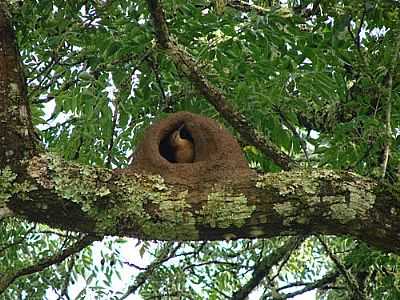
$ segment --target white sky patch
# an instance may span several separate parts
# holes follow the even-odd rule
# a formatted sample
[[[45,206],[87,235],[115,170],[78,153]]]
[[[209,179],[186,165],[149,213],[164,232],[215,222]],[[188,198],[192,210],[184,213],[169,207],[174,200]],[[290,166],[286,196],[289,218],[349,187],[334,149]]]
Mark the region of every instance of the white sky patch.
[[[54,99],[52,100],[47,102],[43,104],[44,106],[43,113],[44,111],[44,120],[49,120],[49,121],[44,124],[38,124],[36,127],[41,131],[47,130],[49,128],[66,121],[71,117],[74,115],[70,112],[64,113],[65,112],[60,112],[57,116],[57,117],[51,120],[48,119],[50,119],[55,109],[56,105],[56,103]]]
[[[108,74],[108,84],[106,88],[103,91],[107,92],[107,97],[112,100],[115,99],[115,94],[118,90],[115,85],[113,81],[112,73],[110,71]],[[114,108],[111,109],[114,111]]]
[[[369,32],[371,36],[375,36],[373,37],[378,38],[385,36],[386,34],[390,29],[386,28],[384,25],[382,28],[374,28]]]
[[[128,98],[134,98],[135,96],[135,91],[138,87],[140,78],[140,75],[143,73],[139,70],[136,70],[132,76],[131,79],[132,84],[131,85],[131,90],[129,95]]]
[[[326,19],[325,24],[331,25],[333,28],[334,22],[334,18],[330,16],[328,16],[327,21]]]
[[[143,14],[141,15],[140,16],[138,22],[139,25],[144,25],[146,23],[146,19]]]
[[[202,10],[201,13],[203,16],[208,15],[209,14],[209,10],[210,9],[206,8]]]

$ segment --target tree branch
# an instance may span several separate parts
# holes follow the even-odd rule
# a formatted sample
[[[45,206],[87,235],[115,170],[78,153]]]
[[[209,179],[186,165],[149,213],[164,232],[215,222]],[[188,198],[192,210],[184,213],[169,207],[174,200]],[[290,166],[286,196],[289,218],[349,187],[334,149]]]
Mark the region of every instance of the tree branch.
[[[262,300],[271,299],[277,300],[281,300],[290,299],[298,295],[300,295],[312,290],[319,288],[325,287],[327,285],[334,282],[340,275],[341,273],[338,271],[333,271],[328,273],[320,279],[315,281],[315,282],[304,284],[304,288],[300,289],[300,290],[282,295],[277,299],[275,298],[271,298],[272,294],[268,294],[262,297]],[[280,291],[284,289],[283,288],[279,288],[276,290]],[[292,286],[289,286],[285,288],[288,288]]]
[[[213,85],[199,70],[196,62],[191,55],[184,50],[177,42],[171,40],[169,34],[167,25],[160,1],[156,0],[148,0],[148,4],[153,21],[158,44],[169,56],[175,63],[178,69],[195,85],[198,90],[221,115],[227,121],[238,131],[244,141],[256,147],[275,163],[285,170],[289,170],[295,163],[273,143],[254,129],[244,116],[233,108],[224,94]]]
[[[357,298],[358,299],[366,299],[366,298],[363,292],[358,285],[357,281],[355,279],[352,275],[347,269],[340,261],[338,257],[331,251],[330,250],[328,246],[325,242],[323,238],[319,237],[317,237],[319,241],[323,247],[325,251],[333,262],[344,278],[348,286],[350,292],[354,294]]]
[[[237,291],[233,295],[230,299],[233,300],[242,300],[247,299],[248,295],[254,290],[268,274],[273,266],[278,265],[279,261],[286,260],[296,248],[298,248],[304,240],[304,237],[291,237],[285,244],[269,255],[263,259],[256,265],[251,279],[245,284]]]
[[[145,270],[137,275],[134,285],[130,286],[127,291],[120,299],[121,300],[126,299],[130,295],[135,293],[148,279],[151,274],[165,262],[174,257],[176,253],[179,249],[181,247],[181,243],[178,243],[174,248],[172,241],[166,245],[162,251],[161,255],[154,260]]]
[[[1,135],[0,149],[0,153],[5,154],[0,156],[0,169],[8,165],[18,168],[21,160],[29,157],[36,153],[35,141],[36,139],[31,119],[31,114],[27,99],[27,91],[19,54],[16,47],[16,39],[14,30],[10,21],[10,14],[6,2],[0,0],[0,93],[0,131]]]
[[[389,159],[390,149],[392,142],[393,137],[392,136],[391,120],[392,116],[391,109],[392,111],[392,101],[393,79],[393,75],[398,63],[398,59],[400,55],[400,44],[399,35],[394,35],[397,39],[394,49],[394,53],[391,65],[386,75],[386,79],[384,83],[387,93],[385,119],[385,141],[383,157],[382,170],[382,178],[385,177]]]
[[[400,192],[389,185],[377,182],[346,171],[339,172],[327,170],[307,170],[255,175],[247,181],[234,183],[224,182],[205,182],[196,187],[183,184],[175,185],[166,183],[161,176],[132,173],[129,169],[114,171],[81,165],[52,156],[43,155],[30,160],[18,181],[8,169],[0,173],[0,182],[8,182],[3,191],[7,208],[31,221],[41,222],[56,227],[89,233],[137,237],[143,239],[176,240],[209,240],[264,237],[284,235],[319,233],[340,235],[347,234],[387,251],[400,252]]]
[[[84,248],[89,245],[99,238],[91,236],[86,236],[81,239],[71,246],[65,249],[59,253],[49,257],[40,260],[35,263],[31,264],[30,266],[24,267],[18,270],[10,270],[10,273],[6,274],[2,274],[0,281],[0,294],[2,294],[14,281],[20,277],[43,271],[46,268],[55,264],[58,264],[62,262],[67,258],[72,255],[79,252]]]

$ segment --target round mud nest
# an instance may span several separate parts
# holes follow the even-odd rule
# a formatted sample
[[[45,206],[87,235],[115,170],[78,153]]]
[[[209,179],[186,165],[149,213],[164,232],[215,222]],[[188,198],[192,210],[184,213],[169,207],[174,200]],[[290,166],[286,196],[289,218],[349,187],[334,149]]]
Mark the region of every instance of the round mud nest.
[[[187,112],[177,112],[155,123],[146,130],[142,141],[138,146],[134,160],[129,169],[138,173],[159,174],[169,183],[195,184],[202,183],[232,181],[241,181],[241,179],[248,178],[252,173],[237,142],[228,131],[212,119]],[[191,146],[189,155],[181,156],[185,159],[180,159],[173,143],[175,137]]]

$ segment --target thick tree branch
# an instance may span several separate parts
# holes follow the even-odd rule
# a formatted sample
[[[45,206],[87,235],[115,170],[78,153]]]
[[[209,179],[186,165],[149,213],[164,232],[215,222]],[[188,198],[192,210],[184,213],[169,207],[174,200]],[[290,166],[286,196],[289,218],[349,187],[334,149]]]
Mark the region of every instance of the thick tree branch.
[[[7,165],[18,167],[20,160],[30,157],[35,151],[35,145],[34,143],[35,137],[31,120],[31,115],[29,106],[27,102],[27,92],[21,64],[19,54],[16,47],[16,40],[14,31],[10,22],[9,13],[6,3],[0,0],[0,131],[1,135],[0,146],[0,153],[5,154],[0,156],[0,169]]]
[[[264,237],[317,233],[341,235],[345,234],[362,240],[383,250],[400,252],[400,193],[398,189],[362,177],[350,172],[338,172],[326,170],[305,170],[259,175],[239,183],[219,182],[204,183],[200,186],[169,185],[159,176],[132,173],[129,169],[114,173],[110,170],[79,165],[75,163],[63,161],[56,157],[42,155],[27,162],[25,171],[26,175],[17,182],[9,169],[4,170],[0,176],[4,198],[0,198],[15,214],[23,216],[29,220],[46,223],[51,226],[91,233],[137,237],[143,239],[176,240],[207,240]]]
[[[197,63],[190,54],[185,51],[178,43],[170,39],[167,25],[160,1],[156,0],[148,0],[148,4],[153,21],[158,44],[169,56],[175,63],[177,67],[188,79],[192,81],[202,95],[210,102],[226,121],[228,121],[239,133],[244,141],[254,146],[259,149],[276,164],[285,170],[289,170],[294,164],[287,154],[283,153],[278,147],[265,137],[255,130],[243,115],[234,109],[224,94],[212,84],[198,68]]]

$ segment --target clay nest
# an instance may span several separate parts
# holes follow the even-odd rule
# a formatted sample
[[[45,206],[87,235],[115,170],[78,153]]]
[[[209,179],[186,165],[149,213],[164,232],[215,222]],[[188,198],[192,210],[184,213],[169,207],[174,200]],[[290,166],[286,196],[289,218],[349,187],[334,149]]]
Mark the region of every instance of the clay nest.
[[[142,141],[138,146],[133,163],[129,167],[130,171],[141,173],[158,174],[162,176],[166,182],[172,183],[193,184],[212,182],[240,181],[241,179],[248,178],[252,172],[249,167],[236,140],[232,136],[229,132],[216,122],[211,119],[187,112],[179,112],[172,114],[166,118],[155,123],[146,130]],[[170,135],[181,127],[181,136],[191,142],[194,146],[194,157],[192,162],[188,163],[179,163],[174,160],[173,149],[170,144]]]

